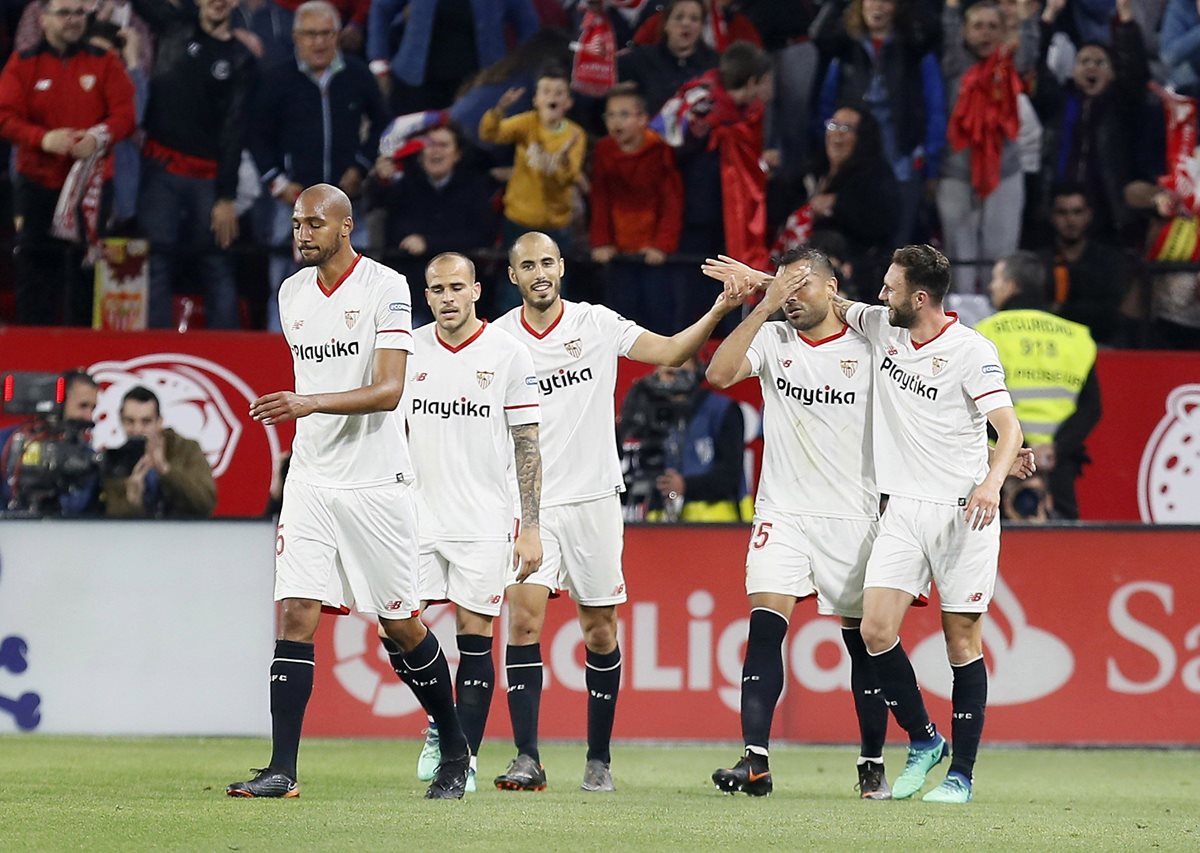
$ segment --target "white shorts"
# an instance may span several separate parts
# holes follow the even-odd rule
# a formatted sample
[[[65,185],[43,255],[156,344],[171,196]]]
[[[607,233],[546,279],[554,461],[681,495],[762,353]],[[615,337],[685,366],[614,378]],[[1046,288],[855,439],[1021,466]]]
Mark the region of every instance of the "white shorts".
[[[623,521],[619,497],[615,494],[586,502],[542,508],[540,512],[540,531],[543,548],[543,561],[537,572],[523,582],[545,586],[553,592],[566,589],[577,603],[589,606],[605,606],[624,603],[627,599],[621,562],[623,547]]]
[[[435,602],[449,601],[472,612],[494,617],[500,614],[505,586],[515,575],[512,566],[513,543],[506,541],[494,541],[450,542],[445,541],[423,546],[420,556],[420,592],[422,601]]]
[[[335,606],[346,606],[387,619],[408,619],[419,612],[418,579],[418,543],[415,505],[411,485],[398,484],[366,489],[331,489],[288,480],[285,484],[281,512],[277,529],[275,599],[296,598],[317,600]]]
[[[987,612],[997,576],[1000,539],[1000,523],[998,518],[982,530],[971,530],[961,507],[892,496],[881,519],[879,531],[867,567],[865,586],[898,589],[918,597],[928,590],[930,579],[937,586],[942,611],[972,613]]]
[[[865,519],[844,519],[772,512],[768,511],[768,515],[755,515],[746,561],[746,594],[775,593],[794,596],[799,599],[817,595],[819,613],[857,618],[862,616],[865,568],[877,530],[877,521]]]

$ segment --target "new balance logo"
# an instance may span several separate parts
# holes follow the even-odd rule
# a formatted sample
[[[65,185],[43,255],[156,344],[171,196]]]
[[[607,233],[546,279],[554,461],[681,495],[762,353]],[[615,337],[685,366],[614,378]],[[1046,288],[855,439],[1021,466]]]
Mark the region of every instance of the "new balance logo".
[[[402,609],[403,605],[403,601],[399,600],[395,600],[384,603],[384,607],[389,611],[396,611]]]

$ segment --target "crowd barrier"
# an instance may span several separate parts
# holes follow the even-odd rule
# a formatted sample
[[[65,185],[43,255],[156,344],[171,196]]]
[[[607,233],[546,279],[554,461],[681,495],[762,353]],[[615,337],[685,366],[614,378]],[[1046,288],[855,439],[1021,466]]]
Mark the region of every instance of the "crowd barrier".
[[[268,734],[268,678],[274,625],[271,595],[273,527],[270,522],[104,522],[0,520],[0,730],[87,734]],[[1131,527],[1011,529],[1003,537],[1000,580],[983,636],[991,686],[985,737],[988,742],[1200,745],[1195,719],[1200,690],[1200,589],[1194,555],[1200,552],[1200,528]],[[747,620],[742,567],[750,530],[742,526],[682,527],[632,526],[626,531],[625,562],[630,601],[620,609],[624,669],[615,737],[731,742],[739,737],[738,694]],[[316,683],[304,730],[311,736],[416,737],[425,721],[415,699],[390,671],[369,620],[355,615],[324,619],[318,633]],[[786,685],[774,729],[776,739],[811,742],[856,742],[846,657],[837,620],[817,616],[812,601],[796,608],[784,650]],[[550,603],[542,644],[546,675],[540,726],[544,737],[582,739],[585,729],[584,652],[573,605],[565,597]],[[931,607],[911,610],[902,632],[935,722],[948,726],[950,684],[935,599]],[[508,749],[509,727],[501,665],[487,735],[497,751]],[[453,664],[457,660],[451,609],[435,606],[425,615]]]
[[[266,507],[273,457],[290,446],[293,424],[267,427],[248,418],[249,403],[260,394],[293,387],[291,355],[281,336],[262,333],[216,332],[180,334],[168,332],[130,333],[0,327],[0,370],[58,371],[79,365],[90,371],[101,385],[95,441],[98,447],[114,447],[123,441],[118,414],[120,398],[133,385],[149,386],[161,398],[166,425],[200,442],[215,470],[218,488],[217,515],[228,517],[260,516]],[[1200,523],[1200,353],[1104,350],[1097,360],[1104,416],[1086,444],[1092,459],[1078,485],[1081,518],[1091,521],[1139,521],[1155,523]],[[622,359],[617,383],[618,406],[633,381],[650,370],[648,366]],[[748,380],[728,392],[753,408],[762,406],[758,383]],[[749,436],[752,455],[759,445]]]

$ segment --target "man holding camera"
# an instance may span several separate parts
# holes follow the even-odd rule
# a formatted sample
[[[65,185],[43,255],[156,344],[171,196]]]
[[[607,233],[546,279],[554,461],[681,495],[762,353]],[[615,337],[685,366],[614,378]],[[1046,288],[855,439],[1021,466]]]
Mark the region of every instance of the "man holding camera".
[[[627,518],[695,522],[734,522],[751,518],[752,508],[741,506],[747,494],[743,465],[745,447],[743,414],[735,400],[700,385],[701,366],[694,357],[679,367],[661,366],[631,387],[622,407],[618,430],[627,490],[624,500]]]
[[[128,440],[125,446],[109,452],[102,496],[108,517],[149,518],[209,517],[216,503],[216,489],[211,469],[202,449],[196,441],[182,437],[171,429],[164,429],[159,400],[151,390],[138,386],[125,393],[120,408],[120,420]]]

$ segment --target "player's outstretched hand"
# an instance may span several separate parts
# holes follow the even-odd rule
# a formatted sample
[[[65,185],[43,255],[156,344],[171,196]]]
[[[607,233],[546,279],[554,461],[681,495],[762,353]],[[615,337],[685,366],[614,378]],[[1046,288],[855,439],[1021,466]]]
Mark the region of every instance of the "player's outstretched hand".
[[[705,260],[701,267],[702,273],[707,276],[723,283],[732,278],[740,281],[746,277],[761,288],[773,277],[754,269],[748,265],[731,257],[719,254],[716,259],[709,258]]]
[[[1008,475],[1017,479],[1024,480],[1033,475],[1038,469],[1035,457],[1035,451],[1031,448],[1024,447],[1019,450]]]
[[[999,488],[989,485],[986,481],[977,486],[973,491],[964,510],[964,520],[972,530],[982,530],[996,520],[1000,499]]]
[[[542,544],[539,531],[535,528],[523,527],[514,544],[513,555],[513,566],[517,573],[515,578],[518,583],[523,582],[540,568],[543,558]]]
[[[281,391],[260,397],[251,404],[250,414],[253,419],[269,425],[300,418],[313,413],[316,408],[311,397],[296,394],[289,391]]]

